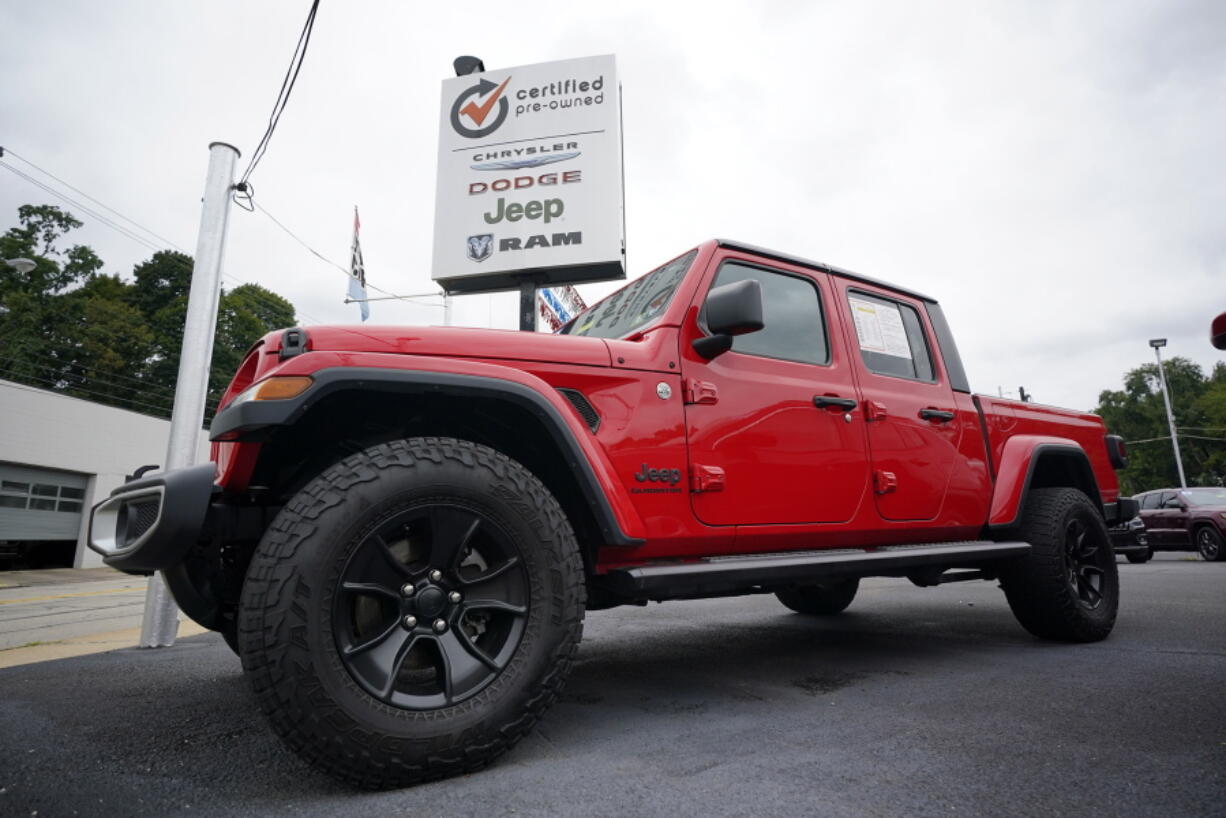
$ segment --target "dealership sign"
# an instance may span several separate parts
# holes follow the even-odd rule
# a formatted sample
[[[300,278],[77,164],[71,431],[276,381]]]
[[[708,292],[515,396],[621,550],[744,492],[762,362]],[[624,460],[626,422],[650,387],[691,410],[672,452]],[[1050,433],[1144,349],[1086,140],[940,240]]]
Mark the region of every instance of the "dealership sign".
[[[432,278],[451,294],[516,288],[523,279],[549,285],[624,278],[623,204],[620,93],[613,56],[600,56],[489,71],[443,81]]]

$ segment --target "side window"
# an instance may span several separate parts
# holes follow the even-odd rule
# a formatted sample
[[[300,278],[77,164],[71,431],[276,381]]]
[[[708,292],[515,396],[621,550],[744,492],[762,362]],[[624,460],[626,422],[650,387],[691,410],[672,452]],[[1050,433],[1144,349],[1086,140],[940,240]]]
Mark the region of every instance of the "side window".
[[[734,338],[732,350],[744,354],[815,364],[829,364],[830,358],[823,314],[817,286],[808,279],[735,262],[726,262],[719,271],[712,287],[753,279],[759,280],[762,288],[764,329]]]
[[[1141,508],[1147,510],[1154,510],[1158,508],[1159,500],[1161,496],[1160,493],[1150,493],[1143,496],[1141,502]]]
[[[1167,492],[1162,494],[1162,502],[1161,507],[1165,509],[1180,509],[1180,504],[1176,494],[1172,492]]]
[[[935,381],[932,359],[919,315],[915,309],[906,304],[857,291],[848,291],[848,302],[863,360],[872,373],[929,382]]]

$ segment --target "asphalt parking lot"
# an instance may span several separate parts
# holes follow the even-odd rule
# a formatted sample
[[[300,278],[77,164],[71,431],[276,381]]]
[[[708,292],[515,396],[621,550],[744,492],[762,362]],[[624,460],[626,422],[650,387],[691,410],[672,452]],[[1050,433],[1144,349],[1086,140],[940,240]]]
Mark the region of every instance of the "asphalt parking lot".
[[[1120,564],[1124,601],[1113,637],[1095,645],[1069,646],[1037,642],[1016,625],[998,588],[983,582],[919,590],[900,580],[868,580],[846,615],[823,621],[789,613],[770,596],[672,604],[590,613],[578,664],[562,699],[530,737],[485,772],[396,792],[354,792],[318,775],[281,747],[258,712],[236,659],[215,634],[191,637],[164,651],[129,649],[0,669],[0,814],[7,815],[479,815],[1069,815],[1226,816],[1226,563],[1206,563],[1171,553],[1144,565]]]

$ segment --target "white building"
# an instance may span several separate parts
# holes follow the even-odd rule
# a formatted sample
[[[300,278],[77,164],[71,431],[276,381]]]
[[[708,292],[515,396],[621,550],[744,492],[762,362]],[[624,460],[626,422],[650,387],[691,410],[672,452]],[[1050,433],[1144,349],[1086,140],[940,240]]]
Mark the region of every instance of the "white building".
[[[168,421],[6,381],[0,379],[0,549],[8,542],[76,543],[71,565],[78,568],[102,565],[101,557],[87,548],[89,510],[142,465],[164,464],[170,428]],[[200,463],[208,459],[207,435],[201,435]]]

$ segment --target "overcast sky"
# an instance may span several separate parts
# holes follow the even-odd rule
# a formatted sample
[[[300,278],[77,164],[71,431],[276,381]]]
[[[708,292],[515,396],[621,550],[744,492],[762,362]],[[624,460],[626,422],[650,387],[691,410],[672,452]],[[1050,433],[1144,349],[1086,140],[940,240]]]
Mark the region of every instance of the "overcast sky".
[[[258,202],[325,256],[347,266],[353,205],[360,206],[368,281],[394,293],[429,293],[440,85],[457,54],[478,54],[489,69],[599,54],[616,54],[623,91],[627,257],[632,278],[708,237],[729,237],[841,266],[933,295],[944,304],[976,391],[1024,387],[1040,401],[1087,410],[1131,368],[1153,360],[1147,338],[1169,337],[1165,355],[1185,355],[1208,369],[1224,358],[1207,341],[1210,318],[1226,309],[1226,2],[763,2],[751,4],[636,2],[563,4],[322,1],[305,66],[269,150],[254,177]],[[262,132],[310,2],[0,0],[0,144],[190,251],[195,247],[209,141],[230,141],[248,158]],[[232,215],[224,283],[258,282],[291,300],[304,323],[357,321],[357,305],[344,305],[345,275],[311,256],[261,213]],[[97,249],[110,272],[126,273],[151,250],[79,213],[86,222],[76,239]],[[516,327],[514,296],[458,298],[457,324]],[[0,167],[0,229],[13,225],[20,203],[61,203]],[[441,324],[437,307],[372,303],[372,323]],[[592,284],[580,290],[591,301],[611,288]]]

